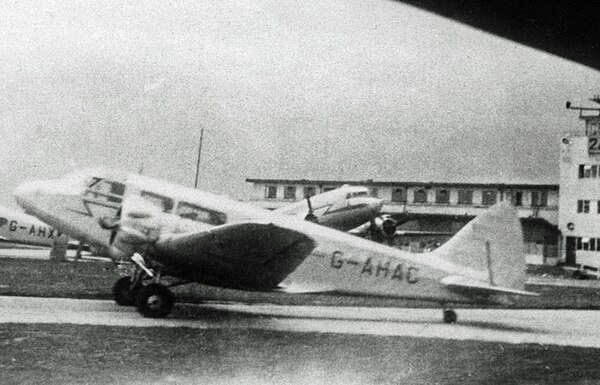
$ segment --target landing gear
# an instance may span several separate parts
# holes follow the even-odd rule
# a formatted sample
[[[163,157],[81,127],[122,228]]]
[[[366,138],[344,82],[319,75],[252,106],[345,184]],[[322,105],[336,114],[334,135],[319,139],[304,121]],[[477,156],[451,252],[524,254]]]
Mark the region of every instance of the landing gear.
[[[152,283],[142,287],[137,295],[136,302],[137,309],[143,317],[152,318],[163,318],[167,316],[172,309],[174,302],[174,298],[170,290],[166,287],[157,283]]]
[[[143,257],[136,252],[131,259],[137,267],[133,277],[123,277],[118,280],[113,287],[113,298],[118,305],[125,306],[131,306],[135,305],[142,316],[149,318],[165,318],[171,311],[174,304],[174,297],[169,288],[175,286],[187,283],[187,281],[180,281],[166,285],[161,284],[161,268],[156,269],[147,265]]]
[[[443,314],[443,320],[444,322],[449,324],[453,324],[457,322],[457,315],[455,311],[450,309],[444,309]]]
[[[112,291],[114,300],[118,305],[123,306],[135,306],[135,299],[139,288],[134,287],[131,277],[127,276],[121,278],[117,280],[113,287]]]

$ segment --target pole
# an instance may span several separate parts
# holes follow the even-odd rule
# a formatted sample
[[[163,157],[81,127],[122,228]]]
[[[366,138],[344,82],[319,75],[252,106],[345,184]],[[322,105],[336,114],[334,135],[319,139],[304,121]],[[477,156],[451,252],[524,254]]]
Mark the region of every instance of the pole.
[[[201,133],[199,142],[198,151],[197,164],[195,180],[194,188],[197,188],[198,186],[199,169],[200,165],[201,156],[203,137],[204,127],[201,128]]]

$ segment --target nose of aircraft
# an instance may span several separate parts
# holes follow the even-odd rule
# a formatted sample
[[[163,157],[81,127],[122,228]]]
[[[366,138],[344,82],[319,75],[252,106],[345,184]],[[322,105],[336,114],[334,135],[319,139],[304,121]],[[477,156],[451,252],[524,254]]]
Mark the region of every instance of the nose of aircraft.
[[[382,209],[383,205],[383,201],[381,199],[370,197],[361,197],[361,202],[362,204],[366,204],[369,209],[375,214],[379,214]]]
[[[372,199],[372,203],[370,205],[376,213],[380,213],[382,209],[383,205],[383,201],[379,199],[375,198],[369,198]]]
[[[24,208],[28,208],[30,205],[32,200],[40,191],[40,186],[41,188],[40,182],[34,181],[36,182],[27,182],[20,185],[15,189],[13,195],[18,204]]]

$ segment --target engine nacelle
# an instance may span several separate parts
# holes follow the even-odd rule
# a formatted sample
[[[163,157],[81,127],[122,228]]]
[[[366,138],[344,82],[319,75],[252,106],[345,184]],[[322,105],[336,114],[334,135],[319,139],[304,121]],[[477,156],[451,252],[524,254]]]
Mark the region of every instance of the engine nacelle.
[[[120,260],[130,257],[134,253],[143,253],[147,246],[154,242],[159,238],[161,231],[160,209],[151,203],[138,196],[134,196],[124,200],[121,216],[121,218],[100,218],[99,223],[102,228],[112,230],[109,253],[113,259]]]
[[[397,221],[396,221],[389,215],[384,215],[380,218],[382,219],[381,228],[384,234],[390,237],[394,235],[396,231],[397,225]]]

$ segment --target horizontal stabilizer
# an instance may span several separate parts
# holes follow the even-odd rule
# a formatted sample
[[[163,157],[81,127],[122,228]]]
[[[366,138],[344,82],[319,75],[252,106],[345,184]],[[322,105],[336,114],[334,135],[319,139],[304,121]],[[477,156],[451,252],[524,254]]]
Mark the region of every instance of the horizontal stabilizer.
[[[474,280],[460,276],[448,276],[440,280],[442,284],[450,289],[471,294],[505,294],[529,296],[539,296],[538,293],[521,290],[498,286],[494,286],[487,283]]]

